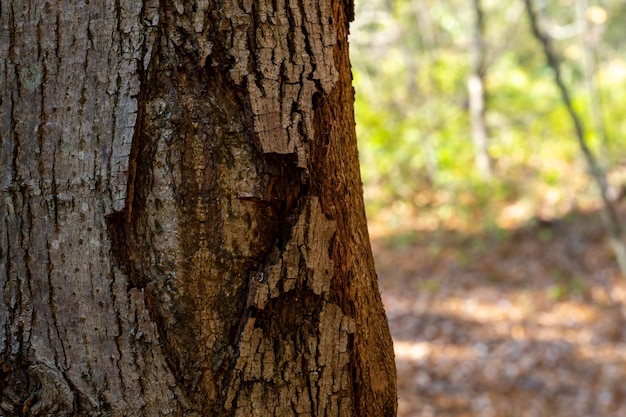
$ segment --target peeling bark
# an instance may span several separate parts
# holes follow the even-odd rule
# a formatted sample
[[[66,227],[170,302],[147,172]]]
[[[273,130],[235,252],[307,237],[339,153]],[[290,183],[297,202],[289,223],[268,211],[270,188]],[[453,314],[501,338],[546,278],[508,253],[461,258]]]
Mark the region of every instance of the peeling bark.
[[[378,291],[367,234],[358,168],[347,44],[350,5],[342,1],[150,1],[30,2],[1,0],[0,85],[3,91],[0,106],[0,381],[0,415],[273,416],[395,416],[395,373],[391,342]]]

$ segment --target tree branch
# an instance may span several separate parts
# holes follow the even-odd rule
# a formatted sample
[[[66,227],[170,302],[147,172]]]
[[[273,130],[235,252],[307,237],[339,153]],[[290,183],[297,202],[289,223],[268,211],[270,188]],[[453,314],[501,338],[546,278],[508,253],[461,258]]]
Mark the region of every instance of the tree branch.
[[[532,0],[524,0],[529,21],[534,35],[541,44],[548,65],[553,70],[555,82],[574,126],[576,137],[593,178],[599,188],[603,205],[602,216],[604,225],[611,242],[613,250],[622,274],[626,279],[626,247],[623,241],[623,230],[616,212],[610,201],[607,181],[605,173],[596,160],[585,139],[585,131],[580,117],[574,108],[568,89],[562,78],[558,58],[555,52],[550,38],[542,28]]]

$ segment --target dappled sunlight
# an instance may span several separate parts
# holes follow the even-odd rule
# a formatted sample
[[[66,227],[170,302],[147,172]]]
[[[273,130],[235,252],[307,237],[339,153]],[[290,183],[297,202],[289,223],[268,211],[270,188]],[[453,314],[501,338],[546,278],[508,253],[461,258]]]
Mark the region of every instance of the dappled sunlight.
[[[527,199],[523,199],[511,203],[504,206],[500,212],[497,219],[497,224],[504,229],[512,229],[524,224],[535,215],[533,204]]]
[[[557,417],[626,416],[626,348],[626,282],[619,275],[608,246],[603,240],[598,212],[579,212],[568,213],[567,219],[554,219],[547,226],[528,222],[503,234],[497,230],[476,232],[465,229],[409,229],[384,230],[383,221],[372,234],[381,291],[394,339],[399,388],[399,416],[553,416]],[[405,208],[404,215],[416,215]]]
[[[426,359],[441,358],[454,361],[462,361],[474,359],[479,356],[480,351],[472,347],[465,346],[436,344],[427,342],[414,342],[398,340],[394,342],[394,350],[397,360],[422,361]]]
[[[568,301],[562,301],[553,306],[550,310],[536,314],[536,323],[543,326],[557,326],[561,325],[566,326],[572,326],[588,324],[598,319],[599,309],[585,303]]]
[[[431,350],[430,343],[426,342],[410,342],[398,340],[394,342],[394,351],[396,359],[400,360],[419,361],[424,359],[428,357]]]
[[[626,218],[626,106],[626,61],[623,55],[624,2],[541,2],[540,13],[532,12],[532,1],[423,2],[374,0],[357,3],[351,53],[354,71],[356,125],[369,226],[382,295],[394,340],[399,380],[399,417],[626,417],[626,281],[620,275],[600,217],[603,199],[618,207],[619,213],[606,219]],[[545,40],[528,23],[535,14],[553,44],[545,48]],[[557,54],[548,60],[545,51]]]
[[[506,298],[498,298],[497,300],[489,301],[476,298],[471,297],[451,297],[438,300],[431,305],[430,311],[442,314],[452,315],[469,319],[482,323],[490,323],[505,320],[511,320],[515,321],[524,319],[527,314],[526,308],[522,305],[516,305]]]

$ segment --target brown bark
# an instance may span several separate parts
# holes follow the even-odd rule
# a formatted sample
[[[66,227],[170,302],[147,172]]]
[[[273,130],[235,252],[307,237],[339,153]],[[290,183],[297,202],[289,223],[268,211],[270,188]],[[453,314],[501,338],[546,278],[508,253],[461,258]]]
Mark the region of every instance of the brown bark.
[[[133,1],[47,2],[2,0],[0,40],[0,288],[0,415],[237,416],[395,416],[395,371],[390,337],[378,291],[364,215],[355,138],[347,39],[351,4],[338,0],[234,1]]]

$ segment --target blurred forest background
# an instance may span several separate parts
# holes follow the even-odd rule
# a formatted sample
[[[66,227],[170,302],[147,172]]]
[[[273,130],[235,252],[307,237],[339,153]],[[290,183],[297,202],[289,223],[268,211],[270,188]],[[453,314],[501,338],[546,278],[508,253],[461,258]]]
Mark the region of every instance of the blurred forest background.
[[[394,338],[399,374],[399,416],[626,416],[626,281],[619,271],[600,218],[602,200],[576,136],[572,113],[580,119],[585,141],[608,180],[607,197],[621,219],[626,218],[626,207],[623,201],[626,164],[626,0],[535,0],[534,13],[558,60],[561,79],[571,99],[571,108],[565,103],[540,42],[531,29],[526,0],[357,0],[355,21],[351,27],[351,47],[356,101],[355,108],[366,203],[381,288]]]

